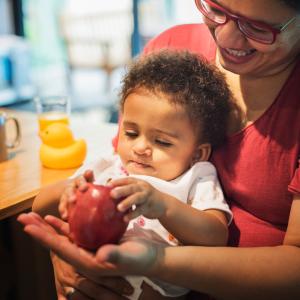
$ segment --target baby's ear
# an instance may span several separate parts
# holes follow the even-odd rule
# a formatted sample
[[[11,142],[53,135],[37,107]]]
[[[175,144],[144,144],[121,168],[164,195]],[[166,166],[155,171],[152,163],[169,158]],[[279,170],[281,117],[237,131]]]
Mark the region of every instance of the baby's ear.
[[[193,164],[200,161],[208,161],[209,158],[211,154],[212,149],[210,144],[208,143],[203,143],[205,144],[201,144],[196,148],[195,153],[193,158],[192,163]]]

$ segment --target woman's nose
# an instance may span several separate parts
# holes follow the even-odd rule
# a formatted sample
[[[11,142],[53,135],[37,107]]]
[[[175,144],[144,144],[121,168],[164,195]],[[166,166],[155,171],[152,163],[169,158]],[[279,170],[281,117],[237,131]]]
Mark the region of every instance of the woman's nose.
[[[219,45],[224,48],[241,48],[244,44],[247,39],[243,33],[239,30],[238,25],[235,21],[231,20],[228,21],[228,22],[223,25],[220,25],[216,27],[215,31],[215,35],[218,46]]]

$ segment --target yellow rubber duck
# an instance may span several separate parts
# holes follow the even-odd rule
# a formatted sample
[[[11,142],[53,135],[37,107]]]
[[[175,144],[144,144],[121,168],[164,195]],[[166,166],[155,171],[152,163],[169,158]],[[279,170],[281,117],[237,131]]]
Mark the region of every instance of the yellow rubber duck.
[[[83,162],[86,156],[87,150],[86,142],[82,139],[74,140],[73,135],[70,129],[67,124],[59,123],[54,123],[46,127],[39,135],[42,141],[40,149],[40,159],[43,165],[48,168],[57,169],[63,169],[74,168],[80,166]]]

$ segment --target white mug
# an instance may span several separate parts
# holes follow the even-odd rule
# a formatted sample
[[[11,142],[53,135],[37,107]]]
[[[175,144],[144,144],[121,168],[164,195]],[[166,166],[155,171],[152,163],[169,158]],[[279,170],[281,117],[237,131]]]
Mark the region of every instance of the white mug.
[[[9,116],[8,117],[6,113],[0,111],[0,162],[4,161],[8,159],[8,155],[7,148],[13,148],[17,146],[19,144],[21,136],[20,127],[20,125],[17,119],[13,117]],[[7,141],[6,136],[6,126],[7,122],[13,122],[13,123],[15,127],[15,136],[13,140],[11,141]]]

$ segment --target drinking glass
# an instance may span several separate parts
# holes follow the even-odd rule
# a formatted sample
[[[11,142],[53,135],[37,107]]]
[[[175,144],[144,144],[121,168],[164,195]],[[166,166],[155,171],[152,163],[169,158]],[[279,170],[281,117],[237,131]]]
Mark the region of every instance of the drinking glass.
[[[44,97],[36,97],[35,100],[36,109],[38,117],[39,128],[40,132],[44,130],[47,126],[53,123],[57,123],[58,122],[62,123],[69,124],[70,108],[70,101],[68,96],[46,96]]]

